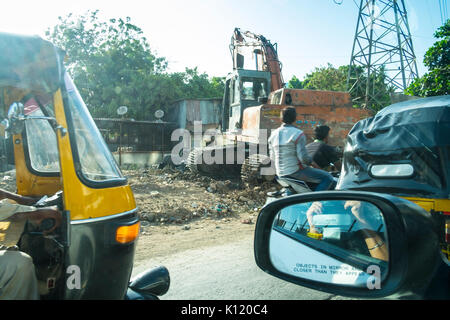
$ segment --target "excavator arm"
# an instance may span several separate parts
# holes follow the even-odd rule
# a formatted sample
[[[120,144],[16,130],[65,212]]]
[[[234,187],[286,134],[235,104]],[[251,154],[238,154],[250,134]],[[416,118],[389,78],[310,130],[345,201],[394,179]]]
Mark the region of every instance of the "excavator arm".
[[[272,92],[284,87],[284,81],[282,75],[282,65],[278,58],[277,49],[277,43],[273,44],[263,36],[255,34],[249,31],[242,31],[238,28],[235,28],[231,41],[230,48],[233,60],[233,69],[242,68],[244,67],[244,57],[249,54],[252,54],[256,62],[255,70],[262,71],[269,71],[271,74],[271,92]]]

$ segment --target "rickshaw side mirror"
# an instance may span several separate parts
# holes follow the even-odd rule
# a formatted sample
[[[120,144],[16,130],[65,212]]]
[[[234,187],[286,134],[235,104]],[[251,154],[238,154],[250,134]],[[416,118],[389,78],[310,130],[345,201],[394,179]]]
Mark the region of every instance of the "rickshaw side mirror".
[[[18,102],[13,102],[10,106],[8,112],[8,119],[11,120],[14,118],[22,119],[24,116],[24,106],[22,103]]]
[[[19,102],[13,102],[10,107],[8,111],[8,119],[0,124],[0,126],[4,123],[3,127],[5,128],[5,138],[9,134],[13,135],[22,133],[25,127],[25,120],[46,120],[50,121],[55,130],[59,130],[62,136],[66,135],[67,131],[65,128],[58,124],[55,117],[24,115],[24,105]]]
[[[410,296],[423,297],[441,262],[438,238],[431,215],[426,211],[412,202],[391,195],[356,191],[328,191],[301,194],[280,199],[266,205],[259,214],[255,229],[254,248],[256,264],[264,271],[283,280],[313,289],[344,296],[363,298],[372,298]]]
[[[0,132],[1,136],[2,136],[6,139],[10,138],[9,137],[8,131],[9,127],[9,120],[7,119],[3,119],[0,123]]]
[[[24,107],[22,103],[18,102],[13,102],[10,106],[8,112],[7,118],[8,118],[6,123],[5,124],[5,132],[6,132],[5,136],[11,134],[13,135],[22,133],[25,127],[24,120],[25,120],[24,111]]]

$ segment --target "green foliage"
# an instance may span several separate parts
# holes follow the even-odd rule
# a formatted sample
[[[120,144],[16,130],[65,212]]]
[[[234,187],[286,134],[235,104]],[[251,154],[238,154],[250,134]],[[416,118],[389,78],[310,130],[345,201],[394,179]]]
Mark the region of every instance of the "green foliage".
[[[117,117],[116,111],[119,106],[126,105],[129,111],[127,117],[139,120],[154,120],[153,113],[158,109],[167,110],[173,101],[182,98],[210,98],[223,97],[224,78],[215,77],[210,80],[206,73],[200,74],[196,68],[177,73],[167,73],[168,62],[164,57],[158,57],[151,51],[150,46],[141,29],[130,22],[130,18],[101,21],[98,15],[98,11],[88,11],[84,16],[74,16],[70,13],[66,18],[59,17],[59,24],[46,32],[49,40],[66,51],[67,55],[66,66],[88,107],[94,117]]]
[[[181,96],[188,99],[193,98],[199,98],[212,97],[217,98],[223,96],[225,79],[224,77],[213,77],[210,81],[206,73],[199,74],[197,67],[193,69],[186,68],[184,73],[179,73],[172,75],[177,81],[181,80],[184,84],[184,86],[180,85],[182,92]]]
[[[316,67],[312,73],[306,75],[304,82],[304,89],[317,90],[342,91],[346,91],[346,83],[347,75],[344,71],[342,67],[337,69],[333,67],[330,63],[325,67]]]
[[[303,85],[302,81],[301,81],[294,75],[288,83],[288,88],[295,89],[303,89]]]
[[[302,82],[294,75],[287,85],[291,88],[314,90],[341,91],[347,91],[347,81],[349,66],[346,65],[336,68],[328,62],[327,66],[316,67],[312,72],[307,74]],[[389,88],[385,83],[385,73],[382,69],[379,73],[371,74],[372,92],[376,94],[376,100],[371,106],[374,110],[378,110],[390,104],[390,95],[393,91],[393,88]],[[360,107],[364,104],[365,88],[367,80],[364,70],[361,66],[353,67],[353,80],[349,83],[350,95],[355,107]]]
[[[405,94],[417,96],[429,96],[446,95],[450,94],[450,18],[446,23],[437,30],[434,35],[436,39],[442,39],[435,42],[427,51],[423,59],[424,64],[430,71],[420,78],[416,79],[405,91]]]

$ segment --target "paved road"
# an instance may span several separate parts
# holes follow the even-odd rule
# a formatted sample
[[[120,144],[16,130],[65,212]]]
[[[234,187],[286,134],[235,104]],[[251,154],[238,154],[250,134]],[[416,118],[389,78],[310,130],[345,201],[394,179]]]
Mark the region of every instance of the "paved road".
[[[253,254],[253,237],[249,237],[232,243],[200,249],[193,249],[158,259],[137,263],[133,272],[133,276],[147,269],[162,264],[168,268],[171,278],[171,285],[167,294],[161,297],[162,300],[255,300],[314,300],[343,299],[340,297],[294,285],[269,275],[265,273],[256,266]]]

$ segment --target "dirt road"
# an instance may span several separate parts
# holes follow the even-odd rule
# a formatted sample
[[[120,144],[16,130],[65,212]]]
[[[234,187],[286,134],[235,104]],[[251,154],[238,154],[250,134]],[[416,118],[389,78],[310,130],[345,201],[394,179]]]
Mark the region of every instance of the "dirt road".
[[[261,270],[256,264],[253,252],[253,234],[240,235],[239,239],[228,239],[230,242],[198,248],[189,249],[176,253],[158,257],[152,257],[147,260],[136,261],[133,270],[133,276],[156,266],[164,265],[170,272],[170,287],[168,292],[159,298],[163,300],[300,300],[326,300],[343,298],[326,293],[298,286],[269,275]]]

